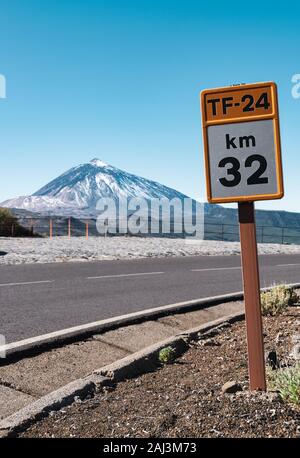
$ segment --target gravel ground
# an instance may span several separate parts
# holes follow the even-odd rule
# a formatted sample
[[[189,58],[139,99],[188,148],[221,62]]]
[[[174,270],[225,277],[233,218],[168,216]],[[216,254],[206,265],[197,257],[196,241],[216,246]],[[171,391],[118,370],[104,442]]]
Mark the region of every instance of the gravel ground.
[[[63,237],[55,237],[51,240],[46,238],[41,239],[35,238],[8,238],[0,237],[0,264],[44,263],[70,261],[84,261],[112,259],[124,259],[148,257],[156,257],[202,255],[236,255],[240,253],[240,244],[237,242],[203,241],[196,242],[179,239],[157,238],[119,237],[91,237],[87,240],[83,237],[74,237],[70,239]],[[295,254],[300,253],[300,245],[259,244],[259,254]]]
[[[189,350],[172,364],[161,367],[156,372],[145,374],[135,379],[120,383],[115,387],[109,387],[91,399],[80,401],[36,424],[20,435],[24,437],[111,437],[115,438],[140,437],[168,437],[172,438],[191,437],[300,437],[300,409],[282,402],[278,393],[273,392],[261,393],[250,393],[247,389],[247,367],[245,333],[245,322],[239,322],[215,334],[209,335],[193,344]],[[293,346],[292,339],[299,331],[300,307],[292,307],[277,318],[264,318],[265,347],[267,352],[275,348],[281,360],[289,361],[289,354]],[[236,379],[244,389],[234,394],[222,394],[221,390],[223,383]]]

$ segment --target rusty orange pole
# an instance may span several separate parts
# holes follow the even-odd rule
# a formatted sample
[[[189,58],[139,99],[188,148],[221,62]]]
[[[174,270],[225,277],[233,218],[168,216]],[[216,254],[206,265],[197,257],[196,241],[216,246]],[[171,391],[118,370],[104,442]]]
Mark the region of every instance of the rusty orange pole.
[[[244,292],[245,309],[247,336],[248,354],[250,390],[259,390],[266,391],[266,386],[264,351],[261,308],[259,270],[257,246],[254,202],[238,203],[239,214],[240,234],[243,272]]]
[[[50,219],[49,222],[49,236],[51,240],[53,236],[53,230],[52,219]]]
[[[69,217],[68,222],[68,237],[70,240],[71,236],[71,220]]]
[[[87,221],[86,223],[86,239],[90,238],[89,237],[89,225]]]

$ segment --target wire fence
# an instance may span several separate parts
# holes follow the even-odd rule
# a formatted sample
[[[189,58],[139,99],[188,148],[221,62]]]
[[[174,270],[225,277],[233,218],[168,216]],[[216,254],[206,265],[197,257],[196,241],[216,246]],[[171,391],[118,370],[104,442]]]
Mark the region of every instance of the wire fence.
[[[96,219],[83,219],[59,217],[54,218],[46,217],[33,218],[23,217],[19,217],[17,223],[16,221],[0,224],[0,236],[16,237],[20,236],[45,237],[66,236],[70,237],[75,236],[87,236],[85,237],[100,235],[96,228]]]
[[[24,217],[20,217],[17,222],[15,221],[7,223],[0,223],[0,236],[15,237],[23,236],[44,237],[68,236],[70,238],[76,236],[83,236],[88,239],[91,236],[106,236],[118,234],[118,226],[112,230],[108,224],[106,234],[100,234],[97,229],[96,223],[96,219],[83,219],[59,217],[54,218],[46,217],[32,218]],[[300,228],[257,225],[257,239],[259,243],[298,244],[300,244]],[[208,240],[225,241],[239,241],[239,226],[235,224],[205,222],[204,227],[204,239]],[[160,232],[155,236],[184,236],[184,233],[175,233],[167,234]],[[151,232],[147,235],[152,235]]]
[[[257,225],[256,229],[257,235],[257,241],[260,243],[267,243],[290,244],[300,244],[300,228],[295,228],[276,226],[269,226]],[[227,241],[239,241],[239,226],[232,224],[220,224],[210,223],[205,225],[205,239]]]

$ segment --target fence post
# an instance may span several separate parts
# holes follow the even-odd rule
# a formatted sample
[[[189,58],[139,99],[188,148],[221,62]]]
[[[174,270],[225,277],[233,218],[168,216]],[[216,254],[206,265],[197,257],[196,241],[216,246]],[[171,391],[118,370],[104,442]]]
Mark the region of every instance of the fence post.
[[[89,237],[89,225],[87,221],[86,223],[86,237],[87,241]]]
[[[264,243],[264,226],[262,226],[261,241],[261,243]]]
[[[284,226],[282,229],[282,244],[284,244]]]
[[[222,241],[224,241],[224,224],[222,224],[221,227],[221,233]]]
[[[11,231],[11,236],[14,237],[14,225],[12,222]]]
[[[68,237],[70,240],[71,236],[71,218],[69,218],[68,221]]]
[[[50,219],[49,222],[49,236],[51,240],[53,236],[53,230],[52,219]]]

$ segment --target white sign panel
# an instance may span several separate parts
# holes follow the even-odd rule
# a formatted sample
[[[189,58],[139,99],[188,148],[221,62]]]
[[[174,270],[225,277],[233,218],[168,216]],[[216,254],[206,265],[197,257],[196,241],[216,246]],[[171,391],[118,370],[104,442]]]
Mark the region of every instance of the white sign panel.
[[[208,127],[208,142],[210,157],[209,165],[210,169],[211,185],[211,193],[213,199],[219,197],[224,198],[229,197],[233,198],[241,196],[252,196],[255,194],[276,194],[278,189],[275,154],[274,133],[273,120],[266,120],[264,121],[259,121],[217,125]]]
[[[278,199],[284,196],[281,156],[278,109],[277,98],[277,89],[275,83],[269,82],[205,90],[201,94],[201,100],[207,191],[208,201],[212,203],[241,202],[260,200]]]

